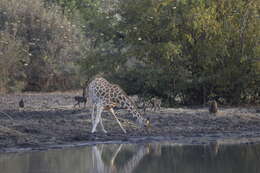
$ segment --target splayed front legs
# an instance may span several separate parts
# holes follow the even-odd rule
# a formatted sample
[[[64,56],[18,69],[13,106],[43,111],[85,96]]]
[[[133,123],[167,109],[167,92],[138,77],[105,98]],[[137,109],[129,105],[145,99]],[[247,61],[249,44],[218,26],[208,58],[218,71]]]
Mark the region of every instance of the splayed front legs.
[[[101,115],[104,109],[104,107],[98,104],[99,105],[94,105],[92,109],[92,113],[91,117],[92,121],[92,129],[91,133],[97,132],[96,131],[97,125],[100,123],[102,130],[104,133],[108,133],[107,132],[105,129],[103,124]],[[120,127],[123,131],[125,134],[126,132],[126,130],[125,130],[120,122],[117,117],[112,107],[108,110],[112,113]],[[96,109],[96,117],[95,114],[95,107]]]
[[[112,109],[114,108],[111,108],[109,109],[111,113],[112,113],[119,125],[123,131],[125,134],[126,132],[126,131],[123,127],[115,114],[114,110]]]

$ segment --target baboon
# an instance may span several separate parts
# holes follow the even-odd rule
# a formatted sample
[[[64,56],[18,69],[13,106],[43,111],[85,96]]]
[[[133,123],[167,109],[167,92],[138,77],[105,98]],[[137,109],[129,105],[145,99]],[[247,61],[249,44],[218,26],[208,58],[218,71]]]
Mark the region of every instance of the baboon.
[[[20,108],[24,108],[24,102],[22,98],[19,102],[19,106]]]
[[[216,114],[218,112],[218,108],[217,103],[214,99],[213,101],[210,101],[209,104],[209,113],[210,113],[213,114],[211,113]]]
[[[150,102],[151,102],[152,110],[156,111],[156,110],[160,111],[161,107],[161,99],[156,98],[152,98]]]
[[[84,107],[86,107],[87,98],[82,96],[75,96],[74,98],[76,102],[77,100],[77,102],[74,106],[75,108],[77,104],[80,108],[80,103],[84,103]]]
[[[149,108],[154,111],[158,111],[156,110],[160,111],[161,107],[161,99],[155,98],[155,97],[151,99],[146,101],[146,100],[143,99],[142,102],[142,106],[143,112],[146,112],[146,109]]]
[[[143,100],[141,103],[141,108],[142,108],[144,113],[145,113],[147,108],[151,107],[151,103],[148,99],[148,101]]]
[[[148,108],[154,111],[159,110],[160,112],[161,104],[161,99],[156,98],[154,97],[150,99],[147,100],[147,99],[143,97],[139,97],[138,95],[134,95],[129,98],[136,104],[138,108],[143,110],[143,113],[144,111],[145,113]]]
[[[129,97],[132,101],[136,105],[138,109],[143,109],[144,113],[146,109],[146,108],[150,106],[148,105],[150,102],[145,100],[143,97],[139,97],[138,95],[132,95],[134,96],[129,96]]]

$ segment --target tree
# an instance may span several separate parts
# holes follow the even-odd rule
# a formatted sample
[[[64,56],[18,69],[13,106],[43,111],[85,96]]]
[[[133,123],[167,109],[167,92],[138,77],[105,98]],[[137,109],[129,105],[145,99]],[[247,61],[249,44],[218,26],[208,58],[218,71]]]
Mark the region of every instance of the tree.
[[[135,57],[151,68],[158,71],[164,71],[158,80],[162,83],[166,83],[165,87],[163,91],[166,91],[169,98],[181,95],[183,103],[190,104],[199,104],[204,103],[212,97],[222,98],[230,103],[238,103],[242,101],[248,91],[257,92],[252,84],[256,84],[256,72],[254,59],[260,55],[255,52],[258,48],[257,39],[259,35],[259,20],[256,19],[259,14],[259,8],[256,1],[208,1],[204,0],[198,1],[172,1],[168,0],[162,1],[151,0],[137,1],[121,1],[120,8],[120,14],[122,18],[120,25],[124,33],[128,48],[125,54],[128,57]]]
[[[0,31],[10,35],[10,39],[17,41],[20,45],[22,50],[26,50],[27,56],[25,60],[27,65],[25,69],[26,79],[25,80],[26,85],[24,90],[51,90],[59,88],[67,89],[75,86],[78,80],[75,74],[77,73],[76,61],[80,58],[82,45],[81,41],[82,39],[82,34],[74,24],[65,17],[57,6],[50,6],[46,7],[42,1],[22,0],[18,2],[14,0],[2,0],[0,3],[0,18],[2,19],[0,25]],[[15,57],[17,61],[19,57]],[[8,56],[6,53],[4,56]]]

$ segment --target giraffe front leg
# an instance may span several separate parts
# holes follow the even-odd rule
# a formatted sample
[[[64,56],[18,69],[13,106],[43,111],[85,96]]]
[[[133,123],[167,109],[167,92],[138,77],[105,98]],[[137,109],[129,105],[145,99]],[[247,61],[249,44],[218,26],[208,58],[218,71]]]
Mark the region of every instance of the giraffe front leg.
[[[117,156],[119,152],[120,152],[123,145],[124,144],[119,144],[121,145],[117,148],[116,152],[112,155],[112,158],[110,162],[111,167],[114,167],[114,163]]]
[[[126,132],[126,131],[123,127],[115,114],[114,110],[112,109],[114,108],[111,108],[109,109],[111,113],[112,113],[119,125],[123,131],[125,134]]]
[[[94,125],[93,125],[91,133],[92,131],[92,133],[96,132],[96,128],[99,122],[100,122],[101,116],[103,109],[103,107],[99,105],[97,105],[97,111],[96,116],[94,121]]]

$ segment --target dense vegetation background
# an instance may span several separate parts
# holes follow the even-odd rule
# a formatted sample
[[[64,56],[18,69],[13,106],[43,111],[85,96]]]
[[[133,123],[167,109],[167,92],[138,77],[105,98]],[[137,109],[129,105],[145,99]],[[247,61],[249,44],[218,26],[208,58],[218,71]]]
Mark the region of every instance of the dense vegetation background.
[[[130,94],[137,94],[148,97],[153,96],[162,97],[165,105],[182,104],[202,104],[213,98],[224,104],[260,103],[260,1],[252,0],[119,0],[0,0],[0,92],[29,91],[47,91],[72,89],[82,87],[84,82],[96,74],[102,74],[109,79],[118,84]]]

